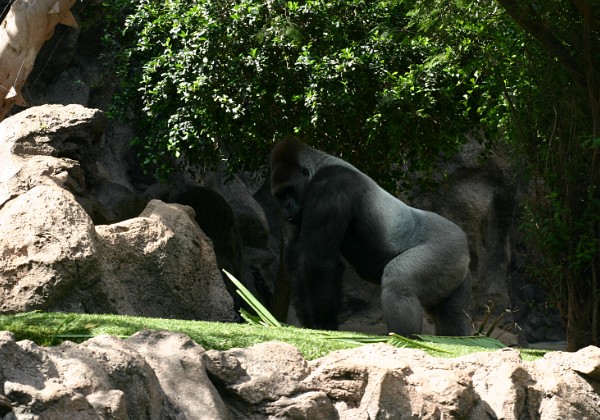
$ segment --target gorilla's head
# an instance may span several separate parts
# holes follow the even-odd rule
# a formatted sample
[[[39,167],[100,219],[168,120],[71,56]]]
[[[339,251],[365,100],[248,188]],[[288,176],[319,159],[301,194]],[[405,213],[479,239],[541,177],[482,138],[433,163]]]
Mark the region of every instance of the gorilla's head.
[[[302,152],[307,146],[295,137],[288,137],[276,144],[271,153],[270,161],[271,173],[271,193],[278,201],[281,207],[284,217],[289,223],[296,224],[300,224],[302,216],[302,204],[304,196],[305,188],[310,179],[310,171],[302,161]]]

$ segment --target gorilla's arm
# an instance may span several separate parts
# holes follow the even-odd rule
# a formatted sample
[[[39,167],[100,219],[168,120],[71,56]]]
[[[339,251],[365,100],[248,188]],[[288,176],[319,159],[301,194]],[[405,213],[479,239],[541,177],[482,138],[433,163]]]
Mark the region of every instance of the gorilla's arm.
[[[294,279],[294,303],[299,318],[306,327],[332,330],[338,327],[337,317],[341,302],[341,287],[344,265],[340,258],[340,248],[351,219],[352,195],[347,192],[351,190],[344,183],[349,181],[335,176],[328,170],[316,173],[308,187],[303,208],[302,223],[288,252],[288,265]]]

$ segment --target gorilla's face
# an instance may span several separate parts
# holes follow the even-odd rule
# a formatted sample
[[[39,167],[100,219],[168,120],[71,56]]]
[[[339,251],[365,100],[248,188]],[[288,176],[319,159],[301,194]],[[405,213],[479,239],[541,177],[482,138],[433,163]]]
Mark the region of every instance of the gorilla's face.
[[[301,220],[302,211],[302,207],[293,188],[286,188],[286,189],[276,194],[275,196],[279,203],[284,217],[288,222],[296,225],[300,224]]]
[[[284,218],[290,223],[296,225],[300,225],[302,218],[302,205],[304,198],[304,193],[311,176],[310,172],[307,168],[310,164],[310,158],[303,154],[301,150],[309,148],[294,137],[288,137],[276,145],[272,151],[270,159],[271,173],[271,190],[272,194],[279,202]]]
[[[274,196],[278,201],[285,219],[290,223],[297,225],[301,224],[302,214],[302,203],[306,184],[308,181],[308,171],[304,168],[300,168],[300,170],[295,173],[288,179],[284,182],[277,183],[272,186],[272,191]]]

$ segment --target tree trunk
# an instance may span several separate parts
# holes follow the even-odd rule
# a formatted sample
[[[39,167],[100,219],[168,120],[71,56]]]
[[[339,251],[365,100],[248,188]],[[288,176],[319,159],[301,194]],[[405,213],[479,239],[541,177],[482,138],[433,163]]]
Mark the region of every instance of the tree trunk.
[[[14,105],[26,105],[25,101],[21,94],[21,90],[33,68],[36,57],[44,42],[52,37],[56,25],[60,23],[70,26],[77,27],[76,21],[70,10],[76,0],[54,0],[50,2],[43,0],[15,0],[3,21],[0,24],[0,121],[5,117]]]
[[[574,6],[573,12],[581,19],[574,19],[568,36],[556,29],[561,27],[548,18],[548,11],[536,6],[536,2],[523,0],[498,0],[513,21],[535,40],[551,57],[555,57],[581,93],[572,98],[587,97],[587,107],[577,105],[579,100],[571,100],[572,107],[563,106],[570,102],[567,97],[554,104],[563,123],[562,134],[554,135],[562,130],[559,126],[547,143],[550,155],[538,169],[542,178],[553,170],[552,177],[559,181],[549,188],[561,195],[560,211],[565,223],[569,227],[568,248],[562,255],[550,255],[549,259],[555,267],[562,267],[563,276],[559,281],[566,286],[566,296],[561,292],[555,297],[566,325],[567,349],[574,351],[591,344],[598,345],[600,337],[600,253],[597,248],[600,243],[600,221],[597,216],[600,202],[600,174],[598,161],[600,153],[600,79],[598,71],[600,63],[597,54],[600,30],[600,12],[595,4],[589,0],[564,1],[565,7]],[[588,251],[594,245],[597,251],[590,256]],[[530,155],[535,163],[537,148]],[[555,2],[556,10],[560,10],[559,2]],[[554,165],[548,165],[554,159]],[[553,182],[547,179],[549,185]]]
[[[576,351],[592,344],[595,335],[591,328],[591,324],[590,315],[592,311],[593,304],[588,293],[582,294],[578,284],[581,284],[581,278],[579,282],[571,278],[567,279],[568,297],[568,303],[566,325],[566,337],[567,351]],[[583,292],[589,292],[588,288]]]

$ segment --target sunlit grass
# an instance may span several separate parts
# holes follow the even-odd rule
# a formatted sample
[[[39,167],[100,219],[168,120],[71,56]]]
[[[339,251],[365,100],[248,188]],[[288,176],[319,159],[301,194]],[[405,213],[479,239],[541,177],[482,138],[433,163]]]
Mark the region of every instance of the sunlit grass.
[[[375,337],[368,335],[343,331],[328,332],[284,326],[274,327],[258,325],[152,318],[114,315],[31,312],[15,315],[0,315],[0,330],[7,330],[13,332],[17,340],[29,339],[43,346],[56,345],[65,340],[80,342],[97,335],[108,334],[125,338],[143,329],[165,330],[185,333],[197,343],[207,349],[225,350],[236,347],[246,347],[266,341],[283,341],[296,346],[306,359],[311,360],[325,355],[336,350],[355,347],[372,341],[385,341],[388,337]],[[432,347],[439,350],[421,348],[436,357],[454,357],[480,351],[494,351],[483,347],[435,343],[423,343],[428,347]],[[539,351],[521,350],[523,357],[529,359],[541,357],[545,352]]]

